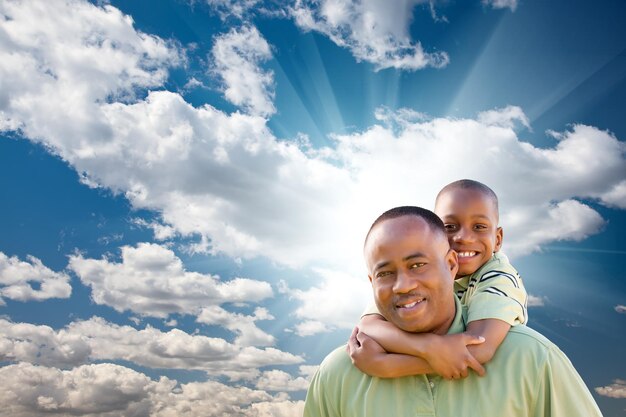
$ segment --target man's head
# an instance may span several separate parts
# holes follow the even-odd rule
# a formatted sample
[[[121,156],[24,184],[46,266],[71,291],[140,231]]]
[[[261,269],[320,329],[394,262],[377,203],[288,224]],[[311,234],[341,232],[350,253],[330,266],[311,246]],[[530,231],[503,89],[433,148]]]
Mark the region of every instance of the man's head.
[[[364,255],[377,306],[381,314],[389,321],[401,329],[412,332],[432,332],[440,334],[446,333],[455,316],[455,305],[452,286],[457,267],[456,253],[450,249],[442,222],[433,212],[417,207],[406,206],[392,209],[384,213],[374,222],[367,235],[364,247]]]
[[[450,245],[458,254],[459,268],[457,276],[462,276],[472,274],[489,260],[494,253],[500,250],[503,238],[502,228],[498,227],[499,217],[497,196],[490,188],[479,182],[471,180],[459,180],[444,187],[437,196],[435,204],[435,213],[443,220]]]

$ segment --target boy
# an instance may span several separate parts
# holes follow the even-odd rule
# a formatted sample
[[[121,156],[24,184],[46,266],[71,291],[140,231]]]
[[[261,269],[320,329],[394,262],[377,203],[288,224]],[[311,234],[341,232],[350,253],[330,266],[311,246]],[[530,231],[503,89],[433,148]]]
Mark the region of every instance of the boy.
[[[436,373],[447,379],[467,377],[468,368],[472,368],[480,375],[485,374],[482,365],[490,360],[512,325],[527,323],[527,295],[517,271],[511,266],[505,255],[499,253],[502,244],[503,232],[499,224],[497,195],[483,183],[471,180],[459,180],[444,187],[437,196],[435,204],[435,213],[443,220],[451,249],[457,253],[459,267],[455,280],[454,289],[462,304],[468,308],[468,323],[466,333],[441,336],[433,334],[411,334],[397,328],[382,317],[375,306],[368,308],[351,337],[353,346],[361,346],[369,336],[375,339],[389,354],[373,349],[355,349],[348,347],[354,364],[362,371],[373,376],[390,378],[410,375]]]

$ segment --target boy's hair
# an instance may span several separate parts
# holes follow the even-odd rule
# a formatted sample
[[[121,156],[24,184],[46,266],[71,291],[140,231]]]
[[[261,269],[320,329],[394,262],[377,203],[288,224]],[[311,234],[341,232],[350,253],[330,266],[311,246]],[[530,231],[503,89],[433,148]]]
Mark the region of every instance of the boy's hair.
[[[377,218],[372,224],[365,238],[364,245],[365,246],[374,227],[386,220],[394,219],[405,216],[414,216],[424,220],[434,232],[441,233],[445,238],[446,234],[443,222],[436,214],[429,210],[415,206],[399,206],[386,211]]]
[[[453,182],[447,185],[440,190],[436,197],[435,204],[444,193],[450,191],[454,189],[465,189],[474,190],[482,193],[486,196],[491,199],[495,207],[497,213],[499,213],[499,207],[498,198],[494,191],[486,185],[480,182],[474,180],[468,179],[462,179]]]

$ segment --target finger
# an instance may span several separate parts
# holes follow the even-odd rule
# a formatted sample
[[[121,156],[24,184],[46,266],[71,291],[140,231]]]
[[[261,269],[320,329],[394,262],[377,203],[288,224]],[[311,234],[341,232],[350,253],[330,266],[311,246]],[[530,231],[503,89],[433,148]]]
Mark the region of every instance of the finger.
[[[363,345],[363,343],[369,343],[369,342],[371,339],[368,335],[364,333],[359,331],[356,336],[356,338],[360,344],[361,345]]]
[[[465,333],[463,334],[463,338],[465,345],[475,345],[479,344],[484,343],[485,339],[483,336],[478,336]]]
[[[467,368],[463,369],[460,373],[460,379],[464,378],[468,376],[468,369]]]
[[[359,331],[358,327],[355,327],[352,332],[350,337],[349,342],[350,342],[356,346],[360,346],[360,343],[357,336],[359,332]]]
[[[483,366],[472,356],[471,355],[468,359],[468,366],[474,370],[479,376],[484,376],[486,371],[485,370]]]

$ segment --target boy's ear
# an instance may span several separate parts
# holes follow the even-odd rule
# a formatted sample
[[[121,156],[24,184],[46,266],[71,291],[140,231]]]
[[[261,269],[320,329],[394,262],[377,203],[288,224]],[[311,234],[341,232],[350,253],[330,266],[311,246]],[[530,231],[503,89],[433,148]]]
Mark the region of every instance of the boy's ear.
[[[496,240],[494,248],[494,252],[498,252],[501,249],[503,241],[503,231],[502,227],[498,227],[496,231]]]
[[[447,262],[453,279],[456,278],[459,266],[458,263],[458,256],[457,254],[454,250],[450,249],[449,250],[446,256],[446,262]]]

